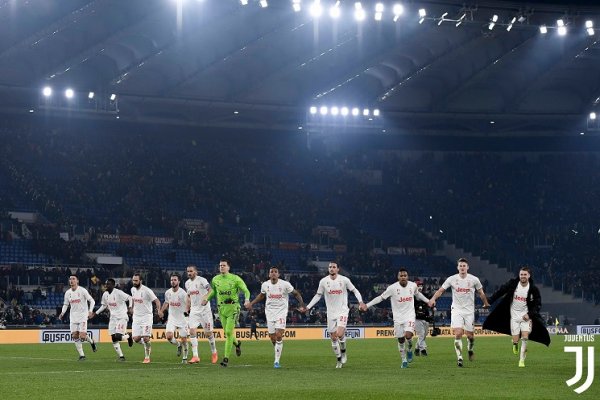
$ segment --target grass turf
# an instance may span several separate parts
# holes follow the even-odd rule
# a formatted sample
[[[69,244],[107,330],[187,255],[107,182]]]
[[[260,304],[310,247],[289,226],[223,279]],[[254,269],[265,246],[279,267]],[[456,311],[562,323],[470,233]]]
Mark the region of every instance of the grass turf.
[[[396,399],[407,396],[413,399],[451,398],[456,399],[531,399],[598,398],[600,392],[597,380],[584,394],[576,395],[564,382],[575,374],[575,357],[573,353],[564,353],[562,336],[556,336],[550,348],[530,341],[526,368],[517,368],[518,357],[512,354],[510,337],[476,338],[476,361],[468,362],[464,344],[465,367],[457,368],[452,338],[428,338],[430,356],[415,358],[409,369],[401,369],[395,339],[348,340],[348,362],[343,369],[335,369],[335,359],[329,341],[323,340],[285,342],[281,364],[283,369],[273,369],[273,348],[269,341],[243,341],[241,358],[232,355],[228,368],[211,365],[206,341],[199,341],[201,363],[194,365],[181,365],[174,346],[167,343],[154,343],[151,364],[142,365],[143,349],[139,344],[130,349],[124,341],[122,345],[127,361],[120,364],[110,343],[99,344],[98,353],[92,353],[89,343],[83,346],[88,360],[80,362],[73,344],[0,345],[0,386],[3,399],[57,398],[82,400],[104,398],[146,399],[174,397],[233,399],[276,398],[294,399],[298,398],[357,399]],[[592,346],[596,343],[567,343],[573,345]],[[217,342],[219,353],[223,348],[223,342]],[[588,371],[584,367],[584,378],[576,387],[582,383]]]

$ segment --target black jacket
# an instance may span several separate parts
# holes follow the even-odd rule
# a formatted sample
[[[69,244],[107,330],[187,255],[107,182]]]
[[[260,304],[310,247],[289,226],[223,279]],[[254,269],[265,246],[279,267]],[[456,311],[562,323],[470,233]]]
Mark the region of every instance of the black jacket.
[[[510,309],[512,301],[519,279],[515,278],[510,280],[496,291],[489,299],[489,303],[492,304],[497,300],[502,297],[502,299],[495,309],[490,313],[484,322],[483,329],[491,330],[509,335],[511,335],[510,324]],[[529,335],[529,339],[549,346],[551,340],[547,329],[539,313],[542,305],[540,292],[531,279],[529,282],[530,287],[527,296],[528,315],[532,322],[532,329]]]
[[[414,302],[416,317],[416,319],[420,320],[424,320],[430,323],[433,322],[433,317],[432,310],[427,304],[427,303],[422,301],[415,298]],[[423,293],[424,297],[431,298],[429,294]]]

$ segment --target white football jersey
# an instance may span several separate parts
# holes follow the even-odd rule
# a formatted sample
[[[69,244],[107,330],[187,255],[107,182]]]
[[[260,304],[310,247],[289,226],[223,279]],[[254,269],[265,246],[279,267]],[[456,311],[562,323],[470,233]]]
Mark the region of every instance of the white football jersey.
[[[152,304],[157,298],[153,291],[149,288],[141,284],[139,288],[132,287],[131,290],[133,301],[133,316],[137,318],[152,318],[153,314],[152,308]]]
[[[171,288],[165,292],[165,302],[169,304],[168,311],[169,313],[168,320],[178,323],[181,326],[185,325],[184,321],[185,321],[184,313],[186,309],[187,295],[186,291],[180,287],[176,292]]]
[[[269,280],[263,282],[260,292],[266,296],[265,311],[267,321],[268,320],[274,320],[278,318],[284,318],[287,316],[289,303],[289,294],[293,292],[294,289],[290,282],[280,279],[274,284]]]
[[[107,291],[104,292],[101,300],[101,304],[105,307],[109,309],[110,313],[110,319],[128,319],[127,311],[128,309],[127,304],[131,297],[119,289],[114,288],[111,294]]]
[[[346,277],[338,274],[335,280],[328,276],[325,277],[320,281],[317,293],[325,297],[328,318],[336,318],[341,314],[349,312],[348,301],[348,291],[354,291],[355,294],[360,302],[362,302],[362,298],[350,280]]]
[[[412,320],[413,322],[416,318],[414,303],[414,299],[418,289],[416,284],[412,281],[408,281],[406,287],[401,286],[399,282],[390,285],[380,296],[384,299],[390,299],[391,306],[393,314],[393,318],[395,322],[407,321]]]
[[[206,310],[210,311],[210,301],[204,306],[201,305],[201,302],[204,297],[210,290],[210,285],[208,281],[203,277],[197,276],[194,280],[188,279],[185,283],[185,289],[191,301],[190,313],[200,313]]]
[[[441,285],[445,290],[452,286],[452,307],[451,305],[452,312],[456,312],[460,314],[473,314],[475,304],[474,295],[476,291],[482,288],[480,280],[476,277],[468,273],[465,278],[461,278],[458,273],[447,278],[446,281]]]
[[[70,322],[73,323],[87,322],[89,313],[93,311],[95,303],[94,299],[89,294],[85,288],[78,286],[76,290],[68,289],[65,293],[63,306],[70,306]]]
[[[527,301],[527,297],[530,286],[528,282],[524,288],[519,281],[515,291],[513,297],[511,305],[511,319],[521,320],[524,315],[528,313]]]

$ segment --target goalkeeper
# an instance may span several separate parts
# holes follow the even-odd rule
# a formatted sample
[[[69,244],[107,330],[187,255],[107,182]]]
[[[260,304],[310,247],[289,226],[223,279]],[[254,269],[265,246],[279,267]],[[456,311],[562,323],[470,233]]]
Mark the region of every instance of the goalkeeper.
[[[220,274],[215,276],[211,282],[212,291],[202,300],[202,305],[206,305],[215,295],[220,319],[226,337],[224,356],[221,366],[227,367],[232,347],[236,346],[236,356],[241,356],[241,344],[240,340],[235,340],[234,333],[234,329],[240,313],[239,291],[243,292],[245,301],[243,305],[249,304],[250,293],[245,283],[239,276],[229,273],[230,267],[228,260],[221,260],[219,266]]]

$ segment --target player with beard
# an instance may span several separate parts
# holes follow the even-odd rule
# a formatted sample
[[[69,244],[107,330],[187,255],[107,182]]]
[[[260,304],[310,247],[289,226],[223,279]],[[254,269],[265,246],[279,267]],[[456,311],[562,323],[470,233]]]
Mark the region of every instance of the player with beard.
[[[151,340],[153,320],[153,310],[152,306],[153,304],[157,307],[159,318],[163,317],[160,301],[151,289],[142,284],[142,278],[140,273],[135,273],[132,278],[132,285],[131,292],[134,306],[129,310],[133,312],[132,330],[133,340],[137,343],[144,344],[145,355],[143,363],[146,364],[150,363],[151,347]]]
[[[174,272],[170,277],[171,288],[165,292],[165,300],[160,311],[163,313],[168,309],[168,317],[166,327],[166,339],[172,344],[177,346],[177,357],[182,356],[182,363],[186,365],[188,352],[187,341],[187,322],[185,317],[188,307],[188,296],[185,290],[180,287],[180,275]],[[174,336],[175,330],[178,330],[182,342],[178,342]]]
[[[197,267],[193,265],[189,265],[186,270],[188,279],[185,283],[185,288],[189,298],[189,316],[188,325],[193,356],[189,363],[198,363],[200,360],[198,349],[197,327],[201,325],[206,336],[207,336],[211,351],[211,360],[212,364],[216,364],[218,360],[215,338],[213,333],[214,321],[210,303],[203,305],[201,304],[204,297],[209,295],[212,289],[207,279],[198,275]]]
[[[347,361],[346,344],[346,340],[345,333],[348,320],[349,309],[348,304],[348,291],[352,291],[359,302],[359,307],[364,307],[364,305],[361,294],[352,283],[349,278],[339,274],[339,267],[337,262],[329,262],[328,269],[329,274],[320,280],[317,292],[306,308],[303,310],[308,311],[324,296],[327,310],[327,322],[333,350],[337,359],[336,368],[342,368]]]

